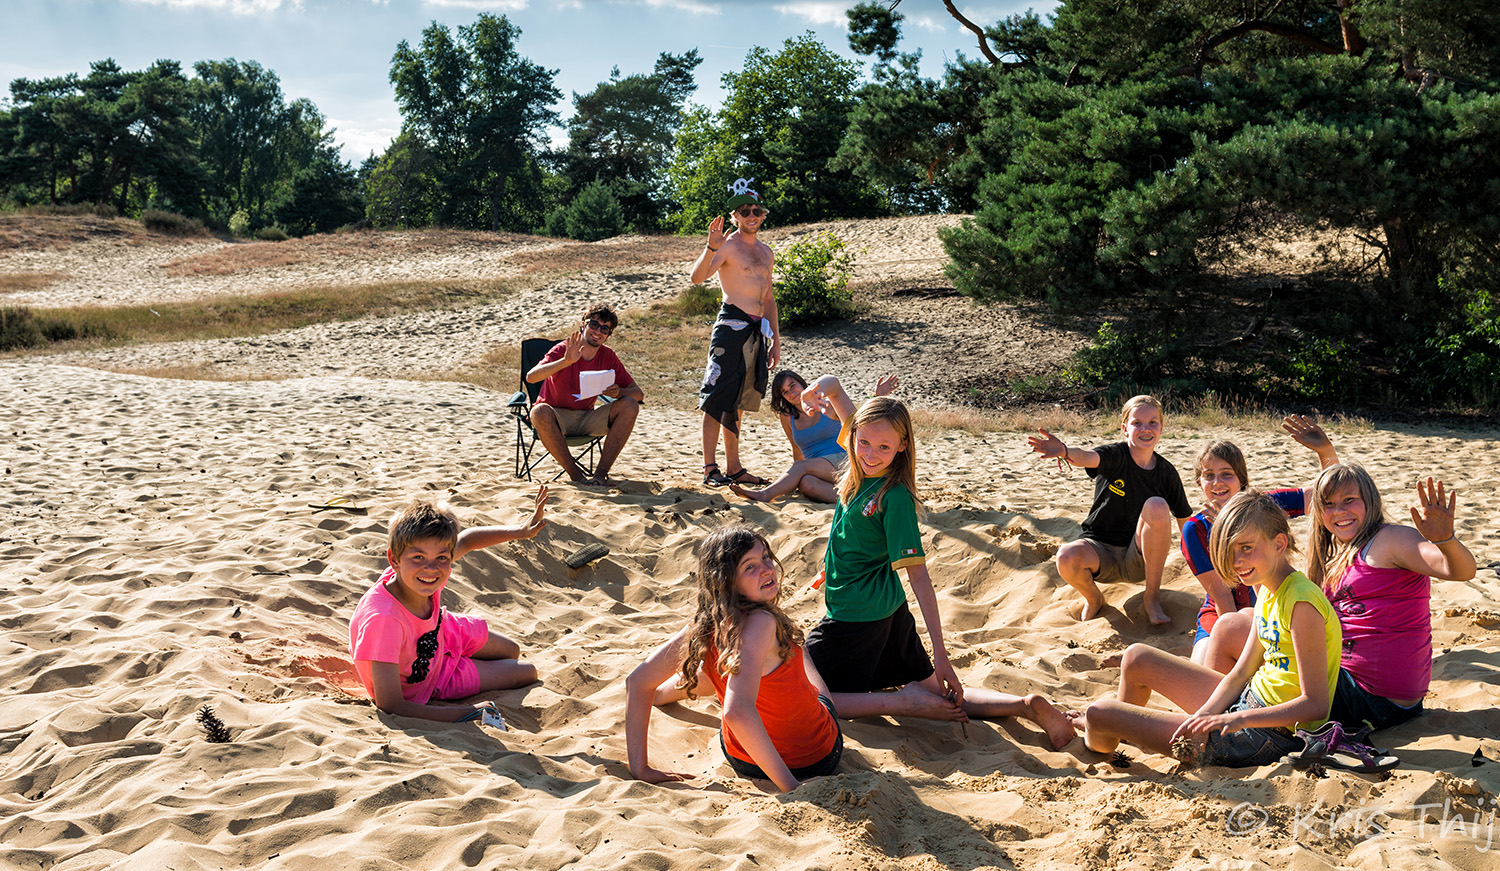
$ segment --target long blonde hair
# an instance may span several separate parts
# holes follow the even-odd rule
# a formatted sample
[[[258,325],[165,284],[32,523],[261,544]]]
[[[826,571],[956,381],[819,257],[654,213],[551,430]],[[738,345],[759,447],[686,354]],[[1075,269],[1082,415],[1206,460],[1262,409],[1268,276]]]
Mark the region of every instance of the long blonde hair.
[[[681,672],[683,686],[693,686],[697,680],[697,671],[711,642],[717,649],[716,669],[724,676],[738,674],[740,667],[740,641],[746,619],[752,611],[763,610],[775,619],[779,658],[784,662],[791,656],[793,645],[803,644],[803,634],[778,604],[783,592],[778,588],[777,600],[767,603],[745,600],[734,588],[741,559],[759,542],[774,561],[779,575],[784,574],[780,560],[776,557],[765,537],[748,526],[736,525],[713,530],[700,544],[698,550],[698,604],[687,639],[687,648]]]
[[[892,459],[882,483],[870,501],[874,511],[880,510],[881,501],[886,491],[899,484],[909,491],[919,510],[921,505],[916,478],[916,451],[910,414],[902,401],[889,396],[867,399],[855,412],[847,429],[846,441],[843,446],[848,456],[846,468],[838,486],[839,501],[846,507],[852,502],[866,478],[855,452],[858,429],[882,421],[889,424],[907,446]]]
[[[1378,533],[1385,522],[1382,500],[1373,479],[1363,467],[1355,463],[1340,463],[1325,468],[1315,482],[1308,512],[1311,518],[1308,548],[1308,576],[1331,596],[1346,568],[1352,564],[1354,558]],[[1324,504],[1336,491],[1351,483],[1357,487],[1365,508],[1365,518],[1355,537],[1348,543],[1339,542],[1324,526]]]
[[[1268,541],[1279,535],[1284,536],[1287,543],[1286,556],[1295,553],[1297,549],[1291,534],[1287,515],[1272,499],[1261,491],[1246,489],[1233,496],[1219,513],[1210,533],[1209,552],[1213,566],[1223,580],[1231,586],[1242,585],[1234,568],[1233,542],[1251,530],[1262,534]]]

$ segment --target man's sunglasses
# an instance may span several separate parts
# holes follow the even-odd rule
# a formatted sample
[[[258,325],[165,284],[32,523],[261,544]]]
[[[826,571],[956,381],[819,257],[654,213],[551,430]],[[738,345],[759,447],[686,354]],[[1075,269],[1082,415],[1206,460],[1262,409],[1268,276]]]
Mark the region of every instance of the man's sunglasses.
[[[607,336],[612,334],[614,327],[591,319],[585,322],[587,327],[602,335]]]
[[[768,214],[767,210],[761,207],[743,206],[737,210],[736,214],[743,218],[753,217],[762,217]]]

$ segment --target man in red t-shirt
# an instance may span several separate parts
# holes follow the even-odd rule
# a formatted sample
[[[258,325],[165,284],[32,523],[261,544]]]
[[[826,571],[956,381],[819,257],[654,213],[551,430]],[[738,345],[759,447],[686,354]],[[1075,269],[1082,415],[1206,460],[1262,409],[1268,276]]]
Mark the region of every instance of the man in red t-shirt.
[[[609,471],[633,429],[644,394],[606,342],[618,324],[618,315],[606,305],[596,304],[587,311],[580,326],[565,340],[556,344],[526,376],[528,383],[542,383],[539,397],[530,418],[540,441],[574,483],[606,484]],[[605,436],[593,479],[586,479],[567,449],[565,438],[578,435]],[[584,373],[590,373],[589,380],[602,379],[597,373],[612,373],[612,378],[602,392],[580,390]],[[598,394],[615,400],[595,409]]]

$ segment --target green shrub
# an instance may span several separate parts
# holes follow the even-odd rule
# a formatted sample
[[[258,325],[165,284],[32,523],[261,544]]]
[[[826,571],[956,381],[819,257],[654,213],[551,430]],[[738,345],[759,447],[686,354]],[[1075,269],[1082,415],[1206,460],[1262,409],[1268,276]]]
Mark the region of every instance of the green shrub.
[[[249,235],[251,225],[251,219],[249,214],[245,210],[241,209],[234,212],[230,218],[228,224],[228,229],[234,236],[241,237]]]
[[[1436,324],[1421,344],[1403,348],[1395,366],[1411,393],[1439,405],[1460,406],[1472,404],[1493,409],[1500,400],[1500,306],[1491,295],[1483,290],[1466,291],[1453,288],[1453,282],[1439,279],[1438,284],[1453,316]]]
[[[263,241],[278,242],[285,241],[291,237],[279,226],[273,225],[258,229],[254,234],[254,238]]]
[[[681,315],[685,317],[716,316],[721,303],[721,294],[716,287],[706,284],[692,285],[680,294],[676,302],[676,307]]]
[[[816,324],[835,319],[851,317],[854,313],[853,294],[848,285],[852,272],[853,259],[844,242],[830,233],[823,233],[794,243],[778,255],[775,272],[779,279],[773,284],[780,322],[784,325]]]
[[[0,307],[0,352],[42,347],[48,344],[82,338],[99,337],[108,338],[113,334],[107,325],[100,324],[81,323],[45,314],[39,314],[33,309],[23,306]]]
[[[567,238],[567,208],[559,205],[548,214],[542,231],[545,235],[556,238]]]
[[[31,309],[24,307],[0,307],[0,351],[6,351],[36,347],[45,344],[45,339]]]
[[[1107,408],[1134,394],[1148,391],[1160,394],[1195,394],[1207,388],[1188,326],[1180,320],[1156,318],[1153,327],[1137,322],[1121,325],[1108,320],[1099,327],[1092,344],[1076,351],[1064,373],[1066,380],[1098,390],[1098,402]]]
[[[177,236],[189,236],[202,235],[205,231],[205,226],[202,221],[175,213],[156,209],[148,209],[141,214],[140,221],[145,228],[152,231]]]
[[[591,242],[620,235],[625,229],[624,212],[618,200],[606,182],[597,180],[584,187],[566,210],[565,223],[567,236],[577,240]]]

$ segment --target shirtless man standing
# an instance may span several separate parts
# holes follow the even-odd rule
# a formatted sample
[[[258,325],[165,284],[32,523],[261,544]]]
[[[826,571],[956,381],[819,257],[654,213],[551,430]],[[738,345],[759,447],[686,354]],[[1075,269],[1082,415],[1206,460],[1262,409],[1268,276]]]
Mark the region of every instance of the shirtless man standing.
[[[768,212],[761,205],[759,194],[748,188],[753,179],[739,179],[729,189],[732,195],[726,203],[736,230],[725,236],[723,216],[715,216],[709,227],[707,244],[692,268],[690,280],[697,285],[718,273],[722,291],[722,306],[713,328],[704,382],[700,389],[699,408],[704,412],[703,429],[704,483],[715,487],[733,483],[750,486],[764,486],[769,482],[745,470],[739,456],[739,427],[742,410],[757,411],[767,388],[768,370],[776,366],[780,356],[779,321],[772,283],[773,251],[756,237]],[[720,428],[724,433],[725,471],[721,471],[716,459]]]

